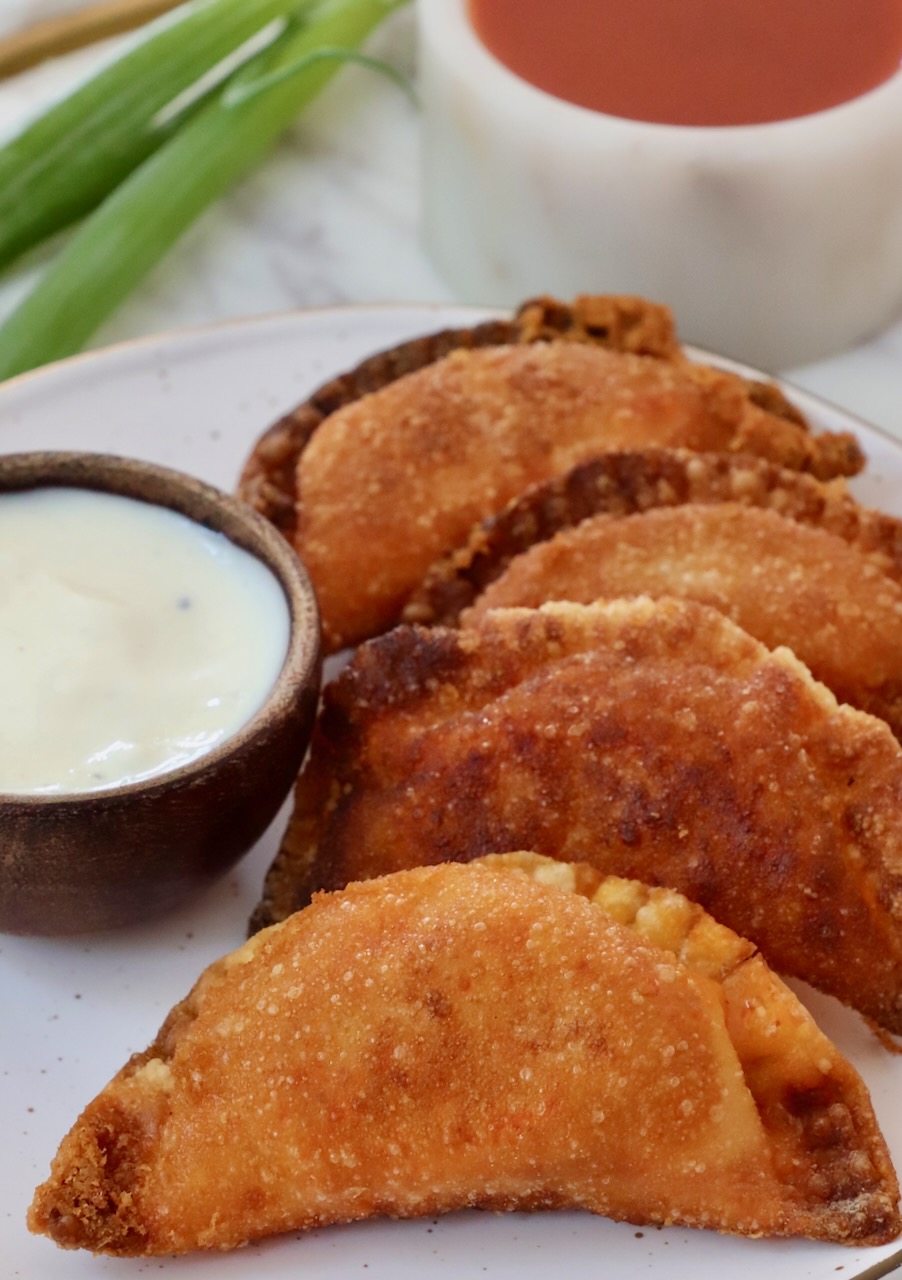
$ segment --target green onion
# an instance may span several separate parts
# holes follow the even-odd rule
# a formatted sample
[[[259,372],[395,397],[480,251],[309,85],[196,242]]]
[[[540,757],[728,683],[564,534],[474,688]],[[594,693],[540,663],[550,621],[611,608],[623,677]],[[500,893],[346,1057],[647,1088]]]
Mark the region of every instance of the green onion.
[[[160,115],[220,63],[275,20],[303,8],[302,0],[195,0],[154,24],[147,38],[38,119],[0,151],[0,268],[38,242],[87,214],[158,146],[165,142],[200,104],[192,101],[169,116]]]
[[[36,288],[0,328],[0,380],[78,351],[97,328],[157,262],[190,224],[256,163],[339,68],[338,51],[354,57],[353,51],[385,16],[408,0],[325,0],[304,20],[293,21],[271,46],[244,65],[217,96],[135,171],[81,226]]]

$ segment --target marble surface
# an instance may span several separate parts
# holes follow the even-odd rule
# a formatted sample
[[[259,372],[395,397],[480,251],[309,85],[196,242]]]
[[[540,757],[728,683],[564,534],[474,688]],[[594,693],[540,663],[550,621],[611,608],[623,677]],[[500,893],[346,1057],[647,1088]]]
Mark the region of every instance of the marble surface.
[[[453,301],[454,295],[427,259],[419,237],[418,114],[410,99],[384,78],[360,67],[348,66],[338,76],[271,155],[266,164],[197,222],[141,289],[95,337],[93,347],[148,334],[256,314],[345,303]],[[902,439],[902,315],[897,323],[855,348],[818,363],[779,372]],[[122,42],[110,42],[0,84],[0,137],[11,136],[24,122],[118,50]],[[413,76],[415,72],[415,25],[412,7],[394,14],[374,36],[370,49]],[[0,276],[0,315],[9,311],[45,266],[51,254],[45,249]],[[73,0],[17,0],[0,28],[68,7]]]

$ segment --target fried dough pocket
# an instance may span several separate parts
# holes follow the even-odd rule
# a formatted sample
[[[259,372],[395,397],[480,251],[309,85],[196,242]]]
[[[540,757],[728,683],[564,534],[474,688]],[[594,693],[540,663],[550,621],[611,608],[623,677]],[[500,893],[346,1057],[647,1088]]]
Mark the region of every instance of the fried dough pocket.
[[[432,565],[404,607],[403,620],[416,625],[458,625],[460,616],[520,555],[596,515],[625,516],[687,504],[736,503],[771,510],[784,517],[841,538],[896,582],[902,585],[902,521],[856,502],[841,478],[825,482],[750,455],[650,448],[638,450],[612,450],[575,466],[562,475],[528,489],[495,515],[487,517],[472,529],[466,542]]]
[[[600,870],[678,889],[757,945],[775,970],[802,978],[896,1032],[902,1031],[902,750],[885,723],[839,703],[786,648],[770,652],[718,612],[692,601],[638,600],[491,611],[471,630],[401,628],[364,646],[326,692],[310,755],[296,788],[294,810],[253,923],[270,924],[308,900],[311,892],[407,867],[519,848],[591,863]]]
[[[29,1225],[66,1246],[118,1254],[156,1254],[235,1246],[266,1234],[384,1215],[411,1217],[476,1206],[498,1210],[576,1207],[638,1223],[677,1223],[751,1235],[801,1234],[846,1243],[883,1243],[899,1231],[898,1186],[862,1080],[750,946],[673,892],[602,880],[590,871],[516,854],[486,866],[449,864],[403,872],[326,895],[209,968],[146,1052],[135,1056],[86,1110],[63,1142],[48,1181],[36,1192]]]
[[[321,393],[313,410],[260,442],[245,470],[240,492],[278,522],[301,555],[318,591],[326,645],[333,651],[383,631],[398,621],[405,603],[433,562],[464,542],[476,522],[500,510],[524,490],[608,449],[649,446],[752,453],[823,478],[858,472],[864,457],[850,435],[816,435],[776,388],[685,359],[676,343],[629,343],[638,325],[626,326],[625,350],[606,340],[616,323],[584,326],[588,341],[549,341],[547,325],[536,327],[541,340],[514,340],[491,345],[438,343],[439,356],[408,372],[409,361],[381,356],[389,374],[359,378],[361,393],[349,395],[345,385],[358,383],[352,373]],[[596,326],[605,341],[591,340]]]
[[[517,556],[462,616],[462,625],[472,625],[493,607],[536,606],[553,599],[590,603],[596,599],[643,595],[695,600],[716,608],[770,648],[785,645],[842,701],[885,719],[897,737],[902,737],[902,584],[889,578],[869,556],[822,528],[805,526],[772,510],[733,503],[687,504],[620,517],[596,515]]]
[[[416,337],[374,354],[317,388],[308,398],[272,425],[256,442],[243,468],[239,487],[241,496],[286,534],[292,533],[296,524],[297,464],[315,430],[333,413],[356,400],[449,355],[454,351],[510,344],[561,341],[586,343],[663,359],[684,359],[669,308],[637,297],[612,295],[581,295],[570,305],[544,295],[525,301],[509,318],[492,319],[468,328],[446,329]],[[799,415],[773,383],[756,384],[754,393],[761,404],[777,414],[799,420]]]

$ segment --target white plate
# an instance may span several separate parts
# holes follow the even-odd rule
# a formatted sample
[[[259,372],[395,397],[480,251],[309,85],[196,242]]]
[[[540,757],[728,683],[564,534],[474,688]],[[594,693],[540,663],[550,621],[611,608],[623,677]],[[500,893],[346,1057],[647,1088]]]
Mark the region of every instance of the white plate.
[[[133,1051],[146,1047],[172,1003],[183,996],[204,964],[238,944],[276,845],[272,832],[224,883],[162,924],[71,940],[0,938],[0,1276],[69,1280],[87,1276],[130,1277],[148,1272],[184,1277],[256,1277],[316,1280],[357,1275],[379,1280],[434,1276],[538,1280],[565,1269],[571,1279],[632,1274],[676,1280],[721,1280],[725,1273],[781,1280],[847,1280],[892,1254],[897,1246],[851,1250],[801,1241],[779,1242],[737,1240],[677,1229],[643,1230],[577,1213],[518,1215],[463,1214],[406,1223],[376,1222],[283,1237],[229,1255],[128,1262],[65,1253],[27,1234],[23,1221],[33,1188],[44,1176],[60,1139],[82,1108]],[[485,313],[464,307],[353,307],[293,314],[154,339],[70,361],[0,387],[0,452],[46,447],[109,450],[170,464],[230,488],[256,435],[323,380],[367,354],[415,334],[483,319]],[[902,1061],[887,1054],[858,1019],[829,998],[802,991],[820,1022],[863,1073],[898,1167],[902,1168]],[[819,427],[856,430],[871,460],[867,476],[853,486],[863,500],[902,515],[902,446],[801,391],[792,395]]]

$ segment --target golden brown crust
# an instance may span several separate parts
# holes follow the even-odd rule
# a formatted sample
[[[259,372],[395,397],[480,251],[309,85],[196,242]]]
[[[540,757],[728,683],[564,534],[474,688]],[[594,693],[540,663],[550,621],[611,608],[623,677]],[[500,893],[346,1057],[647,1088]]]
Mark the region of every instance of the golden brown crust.
[[[509,321],[490,321],[470,329],[446,330],[411,340],[367,358],[352,369],[332,379],[316,390],[311,397],[271,426],[258,441],[244,466],[238,489],[239,495],[288,536],[292,535],[296,522],[296,475],[299,458],[314,432],[324,419],[344,406],[444,357],[454,350],[464,350],[519,341],[517,325]]]
[[[701,907],[675,890],[617,876],[605,875],[589,863],[563,862],[525,849],[506,853],[485,855],[472,861],[470,865],[524,875],[542,884],[588,898],[619,924],[629,928],[648,943],[670,953],[693,973],[715,981],[723,986],[729,982],[741,966],[750,962],[758,954],[755,945],[718,922]]]
[[[420,340],[379,355],[326,387],[266,434],[250,456],[239,492],[290,536],[310,569],[321,600],[326,643],[332,651],[385,629],[396,621],[407,597],[431,562],[462,541],[475,521],[497,510],[520,491],[603,449],[642,443],[751,452],[817,475],[854,474],[864,461],[853,437],[816,437],[778,389],[684,360],[667,310],[634,298],[584,297],[569,307],[548,298],[524,304],[513,320]],[[594,361],[573,356],[574,349],[599,357]],[[497,361],[492,352],[510,353]]]
[[[823,528],[805,526],[774,511],[734,503],[688,504],[619,517],[595,515],[513,559],[505,570],[460,618],[464,626],[472,626],[492,608],[540,605],[553,598],[588,603],[598,599],[643,595],[696,600],[719,610],[771,649],[785,644],[838,699],[885,719],[897,737],[902,737],[902,585],[888,578],[872,560]]]
[[[370,357],[317,389],[311,397],[270,427],[258,441],[246,463],[239,484],[239,494],[289,536],[296,525],[296,472],[300,455],[319,424],[339,408],[445,357],[452,351],[523,342],[550,341],[580,341],[662,358],[678,358],[680,351],[669,309],[633,297],[585,296],[568,305],[546,296],[525,301],[509,320],[489,321],[471,328],[449,329],[413,339]],[[789,412],[790,406],[777,392]]]
[[[813,436],[795,423],[770,416],[749,400],[744,382],[732,375],[699,366],[564,342],[513,346],[458,352],[334,413],[315,434],[299,460],[297,547],[316,587],[327,645],[336,650],[395,624],[407,599],[435,559],[465,540],[473,524],[530,487],[608,448],[650,445],[720,451],[755,451],[798,470],[812,466],[818,450]]]
[[[314,890],[426,862],[461,860],[518,846],[592,864],[606,872],[674,886],[759,946],[771,964],[835,995],[895,1032],[902,1028],[902,752],[885,724],[837,703],[785,649],[771,653],[717,612],[688,602],[640,600],[493,612],[472,632],[400,628],[360,649],[351,664],[327,690],[309,761],[299,780],[294,811],[254,920],[256,927],[296,910]]]
[[[721,988],[727,1027],[757,1108],[766,1125],[774,1161],[784,1179],[793,1183],[798,1177],[811,1190],[831,1186],[831,1193],[852,1203],[859,1196],[861,1167],[849,1153],[850,1138],[860,1123],[855,1103],[849,1108],[846,1082],[855,1078],[846,1065],[830,1069],[834,1087],[826,1087],[814,1064],[842,1058],[749,942],[713,919],[706,911],[677,892],[603,874],[587,864],[561,863],[526,851],[478,858],[477,865],[522,874],[565,891],[580,893],[652,945],[670,953],[693,974],[715,981]]]
[[[602,346],[611,350],[672,360],[683,359],[670,309],[637,296],[619,295],[580,295],[569,305],[547,295],[525,301],[516,311],[513,320],[517,342],[556,341],[571,341]]]
[[[487,518],[473,529],[466,543],[433,565],[404,608],[403,621],[427,625],[457,625],[461,613],[496,579],[515,556],[596,514],[626,515],[659,507],[695,503],[736,502],[770,509],[799,522],[821,528],[865,552],[893,579],[902,584],[902,521],[859,505],[848,492],[842,479],[823,484],[808,474],[792,471],[751,455],[692,453],[685,450],[648,449],[609,452],[578,465],[563,475],[525,491],[498,514]]]
[[[864,1084],[793,996],[742,942],[671,893],[627,886],[641,901],[630,923],[618,923],[605,908],[605,894],[624,899],[623,888],[598,886],[591,900],[542,882],[541,868],[519,855],[510,865],[422,868],[320,897],[308,908],[212,966],[167,1021],[154,1045],[124,1068],[83,1114],[61,1146],[50,1178],[36,1193],[29,1224],[65,1245],[124,1255],[234,1247],[264,1234],[388,1214],[404,1218],[476,1206],[495,1209],[578,1207],[637,1222],[676,1223],[754,1235],[802,1234],[845,1243],[883,1243],[899,1231],[898,1187]],[[123,1158],[117,1169],[108,1157],[115,1146]]]

